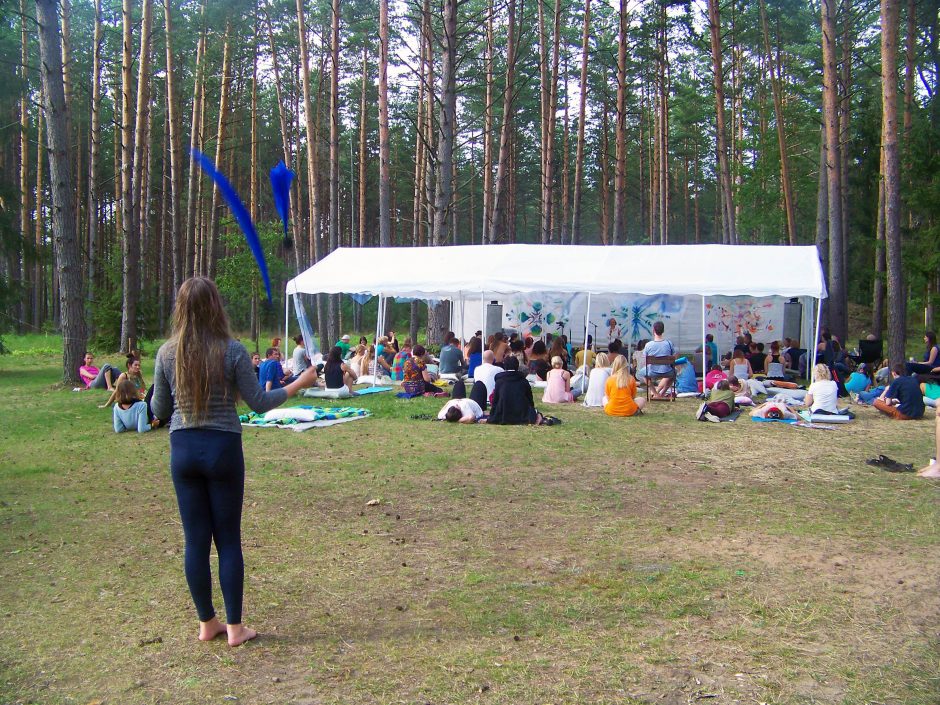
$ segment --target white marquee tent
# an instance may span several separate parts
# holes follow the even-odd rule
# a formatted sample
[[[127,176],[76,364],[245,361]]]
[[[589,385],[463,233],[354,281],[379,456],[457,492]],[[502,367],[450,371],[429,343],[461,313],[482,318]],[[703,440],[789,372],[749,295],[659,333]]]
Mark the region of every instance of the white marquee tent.
[[[815,246],[672,245],[660,246],[576,246],[512,244],[508,245],[384,248],[340,248],[287,283],[287,296],[301,293],[352,294],[416,298],[467,303],[478,300],[485,311],[486,300],[523,292],[584,295],[590,312],[590,296],[624,294],[701,296],[703,313],[706,296],[792,297],[811,298],[817,301],[815,328],[818,335],[820,302],[827,294],[822,270]],[[285,301],[285,337],[289,307]]]

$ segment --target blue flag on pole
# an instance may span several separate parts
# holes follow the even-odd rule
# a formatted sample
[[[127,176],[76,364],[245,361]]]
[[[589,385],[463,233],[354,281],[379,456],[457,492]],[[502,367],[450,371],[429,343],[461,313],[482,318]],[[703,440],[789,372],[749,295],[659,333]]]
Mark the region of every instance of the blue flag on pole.
[[[296,174],[286,166],[282,159],[269,173],[276,209],[280,216],[283,224],[284,238],[284,246],[289,249],[292,244],[288,234],[288,227],[290,208],[290,191],[292,182]]]
[[[268,301],[272,302],[272,295],[269,275],[264,256],[263,249],[250,215],[236,192],[228,180],[221,172],[217,171],[212,161],[198,150],[192,149],[192,156],[200,167],[215,183],[228,205],[250,248],[255,259],[265,285]]]

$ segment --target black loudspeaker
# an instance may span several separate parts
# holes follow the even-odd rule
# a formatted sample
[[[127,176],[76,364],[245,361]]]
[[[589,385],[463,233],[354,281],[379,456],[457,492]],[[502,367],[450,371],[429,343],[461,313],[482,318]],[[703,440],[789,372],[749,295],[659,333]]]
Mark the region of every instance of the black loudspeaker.
[[[486,331],[487,337],[496,332],[503,330],[503,306],[497,302],[493,301],[486,305]]]
[[[783,324],[782,337],[789,338],[794,341],[805,342],[800,340],[801,336],[802,325],[803,305],[797,300],[792,300],[784,303],[784,319]]]

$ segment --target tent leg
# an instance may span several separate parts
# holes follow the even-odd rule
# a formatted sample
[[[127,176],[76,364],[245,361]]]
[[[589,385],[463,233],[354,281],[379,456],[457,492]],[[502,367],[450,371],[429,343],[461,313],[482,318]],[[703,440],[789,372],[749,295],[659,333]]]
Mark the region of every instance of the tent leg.
[[[812,364],[812,368],[807,370],[806,377],[811,384],[813,380],[812,376],[816,365],[818,344],[821,319],[821,299],[817,299],[816,318],[814,336],[812,343],[812,353],[811,358]]]
[[[584,363],[585,373],[582,377],[581,382],[581,389],[582,395],[586,392],[585,381],[588,376],[588,359],[590,358],[590,367],[592,370],[594,366],[595,356],[588,356],[589,349],[588,344],[588,336],[591,302],[591,293],[589,292],[587,296],[587,300],[585,318],[584,355],[583,359]]]
[[[704,389],[704,378],[708,371],[708,350],[706,342],[706,304],[705,297],[703,294],[701,303],[702,323],[702,350],[703,362],[702,366],[703,384],[703,391]]]
[[[289,349],[288,341],[289,339],[288,335],[289,327],[289,311],[290,295],[285,292],[285,303],[284,326],[284,335],[283,342],[285,349]],[[299,294],[294,294],[295,296]]]
[[[481,332],[481,360],[482,358],[482,352],[486,349],[485,345],[487,329],[486,326],[486,296],[484,291],[481,295],[481,311],[482,315]]]

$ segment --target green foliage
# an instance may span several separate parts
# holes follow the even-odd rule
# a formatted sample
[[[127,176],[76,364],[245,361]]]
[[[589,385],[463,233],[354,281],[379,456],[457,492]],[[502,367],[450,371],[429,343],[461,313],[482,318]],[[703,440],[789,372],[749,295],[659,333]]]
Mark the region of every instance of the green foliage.
[[[105,283],[96,289],[94,299],[91,305],[91,318],[94,326],[95,334],[90,343],[96,350],[115,351],[120,349],[121,321],[123,308],[122,291],[122,273],[120,267],[120,257],[112,257],[105,268]],[[152,340],[160,336],[162,332],[158,314],[158,298],[155,283],[148,283],[143,288],[137,307],[137,321],[138,339],[143,340]]]

